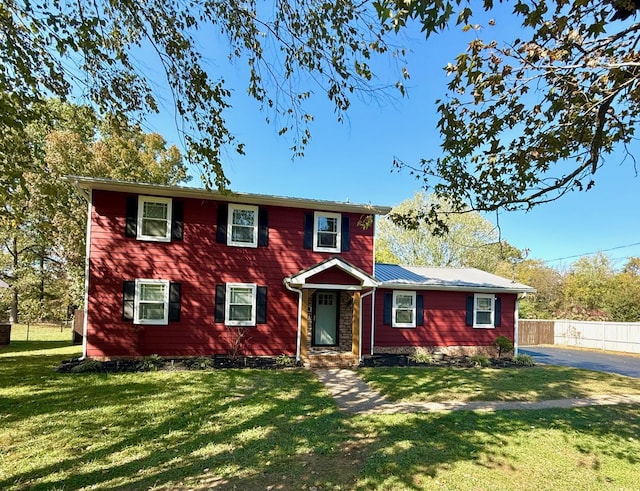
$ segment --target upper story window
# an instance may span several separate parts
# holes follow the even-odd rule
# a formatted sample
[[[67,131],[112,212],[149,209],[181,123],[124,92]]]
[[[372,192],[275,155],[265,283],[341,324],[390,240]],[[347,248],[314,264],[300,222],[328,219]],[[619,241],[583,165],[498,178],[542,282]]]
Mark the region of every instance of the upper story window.
[[[150,324],[163,325],[168,324],[169,314],[169,281],[163,280],[136,279],[135,283],[134,324]]]
[[[474,297],[473,327],[480,328],[493,328],[495,324],[494,322],[495,302],[495,296],[492,294],[480,294],[476,293]]]
[[[139,196],[138,201],[137,232],[137,239],[167,242],[171,241],[172,202],[171,198],[167,198]]]
[[[314,212],[313,248],[315,251],[332,252],[340,252],[341,240],[341,221],[342,217],[339,213],[319,212]]]
[[[413,291],[393,291],[392,316],[392,327],[416,327],[416,293]]]
[[[254,247],[258,247],[258,207],[256,206],[229,204],[228,211],[227,244],[233,246]]]

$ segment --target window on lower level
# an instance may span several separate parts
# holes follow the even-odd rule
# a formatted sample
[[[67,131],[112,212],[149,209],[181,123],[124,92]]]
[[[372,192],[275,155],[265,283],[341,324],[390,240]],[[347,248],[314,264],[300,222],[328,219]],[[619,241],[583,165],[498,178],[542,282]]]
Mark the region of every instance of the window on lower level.
[[[411,291],[393,291],[392,324],[393,327],[416,327],[416,293]]]
[[[473,327],[486,328],[494,328],[494,316],[495,296],[491,294],[474,294],[474,300]]]
[[[228,283],[226,286],[225,324],[233,326],[252,326],[256,324],[256,295],[257,289],[255,284],[240,284]]]
[[[169,316],[169,281],[165,280],[149,280],[137,279],[135,283],[134,324],[167,324]]]

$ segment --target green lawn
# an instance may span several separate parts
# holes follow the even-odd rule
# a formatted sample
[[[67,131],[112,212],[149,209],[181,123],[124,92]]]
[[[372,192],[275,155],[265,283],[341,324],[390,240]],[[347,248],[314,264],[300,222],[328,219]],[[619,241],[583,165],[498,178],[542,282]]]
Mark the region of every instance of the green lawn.
[[[419,402],[465,401],[480,400],[499,401],[508,400],[536,401],[580,397],[588,397],[600,394],[640,394],[640,379],[617,375],[558,366],[535,367],[504,369],[469,369],[434,367],[385,367],[361,369],[359,373],[362,378],[390,399],[396,401]]]
[[[637,489],[637,470],[640,463],[640,407],[630,406],[490,413],[461,412],[414,415],[352,416],[341,414],[314,375],[306,370],[223,370],[192,372],[153,372],[130,374],[57,374],[52,368],[79,350],[61,339],[33,340],[34,352],[22,341],[0,349],[0,489],[70,490],[75,489],[236,489],[399,490],[446,489]]]

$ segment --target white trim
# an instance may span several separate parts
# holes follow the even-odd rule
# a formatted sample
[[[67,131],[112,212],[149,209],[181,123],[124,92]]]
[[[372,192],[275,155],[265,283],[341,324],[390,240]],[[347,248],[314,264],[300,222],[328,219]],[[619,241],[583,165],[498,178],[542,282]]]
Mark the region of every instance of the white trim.
[[[301,285],[301,288],[306,289],[329,289],[333,290],[354,291],[358,291],[363,289],[365,287],[358,285],[331,284],[313,284],[310,283]]]
[[[169,294],[170,284],[169,280],[151,279],[135,279],[134,318],[133,323],[140,325],[168,325],[169,307]],[[164,286],[163,297],[163,319],[140,319],[141,290],[142,285],[156,285],[160,284]],[[148,302],[151,303],[160,303],[158,302]]]
[[[139,196],[138,199],[137,224],[136,229],[137,233],[136,238],[139,240],[161,242],[171,242],[172,208],[172,199],[164,197],[144,196]],[[164,236],[155,236],[143,234],[144,207],[144,203],[152,203],[167,204],[167,217],[164,219],[166,223],[166,231]]]
[[[320,252],[341,253],[341,239],[342,217],[341,213],[314,211],[313,234],[313,250],[316,252]],[[318,219],[321,218],[336,219],[336,230],[335,234],[336,242],[336,247],[325,247],[318,244],[318,233],[321,233],[318,229]],[[322,233],[328,233],[327,231]]]
[[[417,309],[416,302],[416,291],[394,290],[392,293],[392,328],[415,328],[416,326]],[[412,321],[408,323],[400,323],[396,322],[396,313],[398,309],[396,305],[396,300],[398,295],[407,296],[412,296]],[[410,310],[407,308],[403,308],[399,310]]]
[[[526,292],[522,289],[518,289],[494,287],[485,287],[477,285],[462,285],[458,286],[442,285],[427,285],[416,283],[403,284],[392,282],[382,282],[378,284],[378,288],[394,290],[405,290],[428,291],[437,291],[482,292],[496,294],[514,294],[530,292],[535,292],[534,288],[526,291]]]
[[[228,206],[227,229],[227,245],[231,246],[255,248],[258,246],[258,213],[259,211],[258,206],[237,204],[230,203]],[[252,242],[242,242],[233,240],[233,229],[234,225],[233,218],[233,214],[235,210],[244,211],[252,211],[254,219],[252,229]],[[244,225],[237,225],[235,226],[248,227]]]
[[[226,283],[225,302],[225,325],[230,326],[243,326],[247,327],[256,325],[257,295],[257,284],[253,283]],[[231,294],[232,288],[240,288],[251,289],[251,293],[252,297],[251,302],[251,319],[247,320],[230,320]]]
[[[492,294],[474,293],[473,320],[473,328],[486,329],[495,329],[495,295]],[[490,322],[481,324],[477,323],[477,314],[478,310],[477,306],[478,299],[490,299],[491,303],[490,318]],[[487,310],[482,310],[482,312],[487,312]]]

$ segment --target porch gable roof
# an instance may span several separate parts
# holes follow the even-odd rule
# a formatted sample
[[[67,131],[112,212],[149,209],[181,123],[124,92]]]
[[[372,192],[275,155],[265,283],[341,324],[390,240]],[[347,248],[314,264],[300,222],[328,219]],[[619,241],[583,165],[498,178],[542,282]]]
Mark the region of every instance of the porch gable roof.
[[[319,274],[335,268],[347,274],[356,280],[355,284],[331,285],[335,287],[341,287],[354,289],[369,288],[374,288],[378,286],[377,280],[361,269],[338,257],[332,257],[303,270],[284,279],[288,285],[304,288],[316,288],[319,286],[328,286],[323,284],[313,283],[313,277]]]

